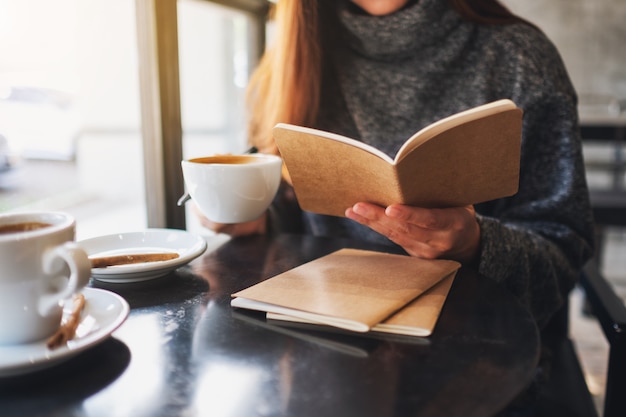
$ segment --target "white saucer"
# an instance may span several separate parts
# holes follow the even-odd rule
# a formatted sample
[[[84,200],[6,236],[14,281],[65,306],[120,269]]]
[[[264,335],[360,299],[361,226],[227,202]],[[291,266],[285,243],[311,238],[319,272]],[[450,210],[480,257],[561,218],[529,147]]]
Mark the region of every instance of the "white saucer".
[[[103,341],[126,320],[129,313],[129,305],[123,298],[116,294],[102,289],[86,288],[82,291],[86,301],[84,309],[81,315],[81,321],[76,332],[76,337],[65,345],[51,350],[46,347],[46,340],[25,344],[10,346],[0,346],[0,378],[24,374],[47,368],[72,357],[88,348],[93,346]],[[64,310],[64,314],[71,315],[72,305],[71,301]]]
[[[80,241],[77,244],[84,249],[89,256],[107,256],[142,253],[173,252],[178,253],[179,257],[171,260],[112,266],[104,268],[92,268],[92,276],[99,281],[115,283],[122,283],[143,281],[163,276],[201,255],[207,249],[207,243],[203,238],[182,230],[172,229],[148,229],[138,232],[122,233],[96,237]]]

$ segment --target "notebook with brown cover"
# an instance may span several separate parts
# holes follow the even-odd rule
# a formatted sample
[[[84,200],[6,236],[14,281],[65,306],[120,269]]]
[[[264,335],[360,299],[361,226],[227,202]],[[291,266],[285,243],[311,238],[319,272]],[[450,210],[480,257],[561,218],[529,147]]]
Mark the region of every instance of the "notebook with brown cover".
[[[233,294],[231,306],[289,316],[312,322],[358,332],[367,332],[396,313],[445,278],[455,274],[461,264],[447,260],[426,260],[409,256],[354,249],[342,249],[287,271]]]
[[[370,333],[377,334],[390,334],[410,336],[425,337],[430,336],[434,329],[456,274],[456,271],[444,278],[404,307],[382,322],[373,326]],[[284,325],[291,323],[305,324],[320,327],[318,323],[282,314],[271,313],[267,313],[267,319],[276,323]],[[304,328],[312,328],[308,326]]]
[[[442,119],[420,130],[407,140],[393,159],[376,148],[354,139],[324,131],[282,123],[274,127],[273,134],[301,207],[305,210],[318,213],[343,216],[346,209],[358,202],[370,202],[385,206],[395,203],[424,207],[449,207],[469,205],[515,194],[518,190],[521,134],[522,128],[522,111],[510,100],[504,99],[476,107]]]

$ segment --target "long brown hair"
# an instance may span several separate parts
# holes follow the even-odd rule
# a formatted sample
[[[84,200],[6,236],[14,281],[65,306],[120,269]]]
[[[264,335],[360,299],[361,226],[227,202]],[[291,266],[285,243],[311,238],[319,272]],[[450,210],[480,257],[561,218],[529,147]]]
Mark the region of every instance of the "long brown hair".
[[[250,142],[262,152],[278,153],[270,130],[279,122],[310,126],[315,123],[319,106],[324,64],[329,49],[328,34],[332,33],[336,15],[334,11],[336,0],[280,0],[273,11],[276,28],[275,43],[265,53],[249,84],[247,97],[249,117],[248,133]],[[482,24],[506,24],[525,21],[512,13],[497,0],[448,0],[453,8],[464,18]]]

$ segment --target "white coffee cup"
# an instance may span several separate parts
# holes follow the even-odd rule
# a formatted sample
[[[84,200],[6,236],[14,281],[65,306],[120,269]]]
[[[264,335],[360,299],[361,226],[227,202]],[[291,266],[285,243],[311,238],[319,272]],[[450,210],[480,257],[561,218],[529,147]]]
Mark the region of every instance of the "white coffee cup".
[[[246,154],[242,155],[216,155],[186,160],[181,162],[185,185],[192,199],[200,210],[209,220],[219,223],[240,223],[257,219],[266,211],[276,194],[280,183],[281,175],[282,159],[278,156],[265,154]]]
[[[62,301],[70,297],[88,284],[92,272],[87,254],[74,243],[75,233],[75,219],[66,213],[48,212],[21,213],[0,214],[0,344],[22,344],[44,339],[54,333],[61,323],[62,309]]]

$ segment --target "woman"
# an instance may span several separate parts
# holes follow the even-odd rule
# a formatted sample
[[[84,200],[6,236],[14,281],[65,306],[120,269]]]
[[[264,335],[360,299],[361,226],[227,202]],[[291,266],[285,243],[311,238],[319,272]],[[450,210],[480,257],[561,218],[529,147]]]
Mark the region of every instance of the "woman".
[[[470,207],[430,209],[397,205],[380,207],[362,202],[346,209],[346,218],[323,216],[299,211],[290,186],[284,184],[268,219],[237,225],[206,224],[213,229],[235,235],[264,232],[268,228],[333,236],[343,236],[401,246],[411,256],[455,259],[477,268],[482,274],[507,286],[530,310],[541,328],[560,307],[577,280],[580,268],[592,253],[593,228],[578,130],[576,95],[556,49],[536,27],[513,15],[495,0],[279,0],[276,10],[276,43],[265,55],[250,85],[251,143],[262,151],[277,153],[270,130],[278,122],[305,125],[360,139],[394,156],[404,140],[423,127],[446,116],[498,99],[509,98],[524,110],[524,118],[519,192],[515,196]]]
[[[482,274],[503,282],[527,304],[541,326],[563,304],[563,299],[576,281],[579,269],[592,253],[593,228],[584,173],[577,120],[576,96],[558,52],[538,29],[512,14],[495,0],[304,0],[300,1],[279,1],[276,10],[276,44],[266,53],[250,85],[250,139],[262,152],[277,153],[271,134],[272,127],[279,122],[307,125],[360,139],[394,155],[405,140],[422,127],[451,114],[500,98],[510,98],[525,111],[519,192],[515,196],[475,206],[436,210],[394,205],[384,208],[361,202],[346,210],[346,219],[300,212],[289,185],[283,185],[269,222],[273,228],[321,235],[346,236],[402,246],[409,254],[426,258],[448,258],[477,266]],[[253,222],[234,225],[204,224],[217,231],[238,235],[265,232],[268,226],[266,217]]]

